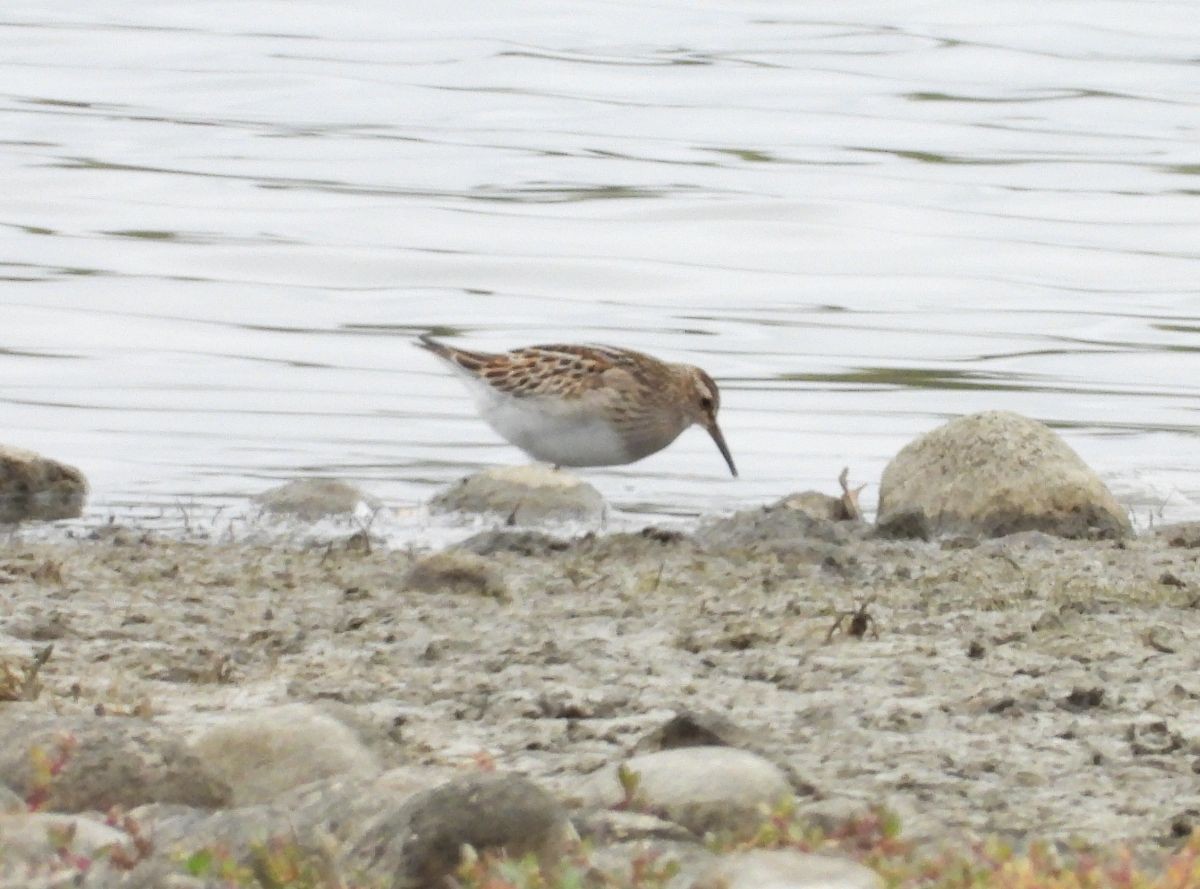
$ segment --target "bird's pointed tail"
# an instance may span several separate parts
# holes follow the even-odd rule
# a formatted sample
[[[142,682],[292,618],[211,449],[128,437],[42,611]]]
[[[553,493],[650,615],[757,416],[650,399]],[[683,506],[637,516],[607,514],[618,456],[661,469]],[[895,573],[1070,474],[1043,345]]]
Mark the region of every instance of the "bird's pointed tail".
[[[453,365],[473,373],[477,372],[494,356],[490,354],[459,349],[437,341],[428,332],[419,336],[417,345],[422,348],[434,354]]]

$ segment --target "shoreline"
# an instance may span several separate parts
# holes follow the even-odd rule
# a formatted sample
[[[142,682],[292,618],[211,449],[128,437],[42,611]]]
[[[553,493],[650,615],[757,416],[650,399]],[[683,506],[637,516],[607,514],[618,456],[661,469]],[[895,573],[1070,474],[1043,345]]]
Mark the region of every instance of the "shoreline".
[[[0,543],[1,660],[15,667],[52,642],[35,707],[63,715],[101,712],[147,719],[193,739],[229,713],[285,703],[335,703],[364,724],[400,727],[385,764],[459,768],[481,754],[554,790],[625,757],[676,712],[716,710],[755,740],[758,751],[785,770],[813,815],[881,804],[898,813],[912,839],[989,834],[1169,849],[1200,821],[1200,725],[1193,714],[1200,691],[1189,654],[1200,635],[1200,570],[1190,550],[1155,532],[1122,542],[1065,540],[1033,531],[992,540],[900,541],[881,539],[861,522],[816,522],[732,545],[681,532],[600,534],[561,543],[534,531],[485,531],[440,556],[370,547],[353,534],[326,544],[185,542],[120,527],[98,529],[93,540]],[[871,620],[856,637],[848,613],[865,606]]]

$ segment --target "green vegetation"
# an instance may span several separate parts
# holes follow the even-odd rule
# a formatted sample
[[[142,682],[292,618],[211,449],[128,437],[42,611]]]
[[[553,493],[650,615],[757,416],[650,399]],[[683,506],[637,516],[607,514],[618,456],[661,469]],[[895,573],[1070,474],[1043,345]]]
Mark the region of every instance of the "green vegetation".
[[[1106,854],[1082,851],[1061,856],[1044,843],[1033,843],[1024,853],[996,840],[931,852],[903,839],[898,819],[883,811],[873,811],[826,831],[805,820],[790,803],[775,808],[754,832],[744,838],[709,837],[709,850],[721,855],[757,849],[784,849],[853,859],[878,872],[886,889],[1197,889],[1200,885],[1200,830],[1154,873],[1138,868],[1130,851],[1118,848]],[[593,849],[586,843],[577,843],[554,860],[528,856],[516,860],[494,851],[479,853],[468,847],[450,885],[468,889],[663,889],[679,872],[678,862],[649,848],[631,858],[619,874],[598,866]],[[236,856],[224,847],[205,847],[177,858],[181,873],[219,882],[234,889],[372,889],[379,881],[344,880],[329,855],[318,853],[282,836],[252,847],[249,856]],[[129,836],[129,848],[114,847],[97,855],[119,869],[131,869],[151,855],[153,846],[134,820],[112,813],[106,821]],[[48,845],[56,863],[86,873],[96,860],[72,850],[73,831],[56,830]]]
[[[245,889],[370,889],[371,883],[347,883],[340,878],[333,863],[326,857],[284,838],[278,837],[265,843],[253,845],[248,861],[241,861],[226,849],[209,847],[203,848],[182,859],[183,868],[191,876],[220,881],[232,888]]]
[[[873,811],[826,831],[808,822],[789,805],[778,806],[751,836],[737,841],[720,838],[710,839],[710,849],[722,854],[758,849],[782,849],[847,858],[860,862],[880,875],[886,889],[1200,889],[1200,830],[1157,870],[1151,873],[1136,866],[1131,851],[1117,848],[1106,854],[1081,851],[1061,856],[1044,843],[1035,843],[1022,853],[997,840],[931,852],[902,839],[899,820],[884,811]],[[458,887],[469,889],[662,889],[679,871],[673,860],[649,852],[631,861],[626,874],[617,876],[595,868],[585,843],[556,861],[544,862],[531,856],[515,861],[496,854],[469,854],[456,873]]]
[[[708,836],[707,848],[718,856],[756,850],[789,850],[854,860],[878,873],[886,889],[1200,889],[1200,828],[1156,869],[1140,868],[1131,849],[1056,851],[1046,842],[1034,841],[1021,852],[997,839],[931,850],[903,838],[898,818],[882,809],[873,810],[827,829],[811,823],[790,799],[765,812],[762,821],[746,834]],[[446,885],[460,889],[663,889],[681,872],[678,861],[649,847],[628,859],[624,867],[600,866],[589,842],[576,842],[555,858],[509,858],[501,851],[464,848],[463,859]],[[336,863],[336,849],[315,849],[282,836],[250,846],[248,854],[237,854],[223,846],[202,847],[174,858],[181,873],[240,889],[372,889],[383,885],[379,879],[345,878]],[[75,849],[76,829],[57,825],[48,830],[46,865],[85,874],[101,859],[117,870],[130,871],[154,856],[153,838],[136,820],[114,809],[105,822],[125,836],[124,840],[89,854]],[[78,745],[75,738],[63,735],[50,752],[36,746],[31,752],[32,780],[24,802],[29,813],[44,808]],[[624,766],[617,772],[624,796],[614,809],[645,811],[639,792],[640,775]],[[7,859],[4,843],[0,839],[0,865]]]

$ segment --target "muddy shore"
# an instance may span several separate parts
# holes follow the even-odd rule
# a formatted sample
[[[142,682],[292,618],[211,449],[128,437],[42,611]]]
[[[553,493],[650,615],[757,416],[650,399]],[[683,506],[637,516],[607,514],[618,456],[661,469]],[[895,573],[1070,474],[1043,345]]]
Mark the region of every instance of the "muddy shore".
[[[0,660],[16,671],[52,642],[35,705],[64,714],[100,712],[150,718],[192,737],[225,714],[290,701],[333,701],[379,731],[387,762],[458,767],[481,755],[554,788],[568,788],[584,774],[623,758],[676,711],[716,710],[745,732],[758,751],[784,767],[813,813],[846,814],[880,802],[902,815],[907,835],[933,840],[970,834],[1129,842],[1144,848],[1170,848],[1200,822],[1200,677],[1196,670],[1200,620],[1199,537],[1187,529],[1116,541],[1070,541],[1034,532],[991,540],[901,541],[882,539],[862,523],[813,522],[753,541],[730,531],[620,533],[560,541],[536,532],[487,531],[443,556],[388,550],[355,535],[319,545],[192,542],[114,526],[77,541],[29,542],[16,535],[0,545]]]

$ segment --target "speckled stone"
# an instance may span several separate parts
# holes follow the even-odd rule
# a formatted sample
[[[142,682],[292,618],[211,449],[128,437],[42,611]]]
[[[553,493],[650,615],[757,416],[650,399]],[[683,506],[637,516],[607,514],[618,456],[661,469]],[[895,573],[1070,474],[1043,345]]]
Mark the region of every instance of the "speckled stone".
[[[739,831],[756,822],[763,806],[770,807],[793,795],[792,787],[782,770],[764,758],[748,751],[725,747],[698,746],[673,749],[631,757],[623,767],[638,777],[631,805],[634,809],[660,814],[700,835],[711,830]],[[618,765],[614,764],[584,779],[573,798],[586,805],[625,806],[626,793],[619,779]]]
[[[887,466],[882,477],[877,525],[884,533],[924,535],[974,535],[994,537],[1036,529],[1067,538],[1123,538],[1133,533],[1128,515],[1099,478],[1059,436],[1043,424],[1012,412],[990,411],[958,418],[916,439],[900,451]]]
[[[311,705],[296,703],[252,711],[228,719],[201,734],[191,745],[191,751],[201,759],[207,771],[232,789],[234,806],[271,802],[284,792],[304,784],[332,777],[370,777],[380,772],[380,764],[349,727]]]
[[[82,472],[76,468],[23,449],[0,445],[0,523],[14,523],[29,520],[53,520],[78,517],[81,513],[88,491],[88,484]]]

